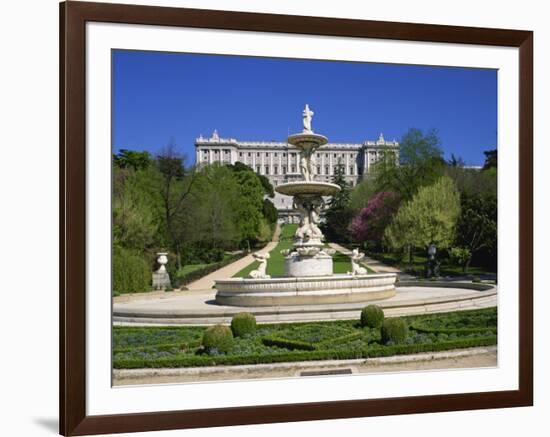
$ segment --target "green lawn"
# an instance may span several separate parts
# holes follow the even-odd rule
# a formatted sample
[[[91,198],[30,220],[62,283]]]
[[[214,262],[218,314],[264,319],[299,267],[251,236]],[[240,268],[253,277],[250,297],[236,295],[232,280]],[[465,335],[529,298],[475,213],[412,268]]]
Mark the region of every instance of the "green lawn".
[[[115,368],[156,368],[247,364],[317,360],[363,358],[455,349],[461,348],[492,345],[497,344],[497,308],[403,317],[409,328],[405,342],[397,344],[390,343],[382,344],[379,328],[362,328],[357,320],[259,325],[255,332],[242,338],[235,338],[233,345],[227,353],[214,352],[206,353],[200,344],[205,327],[134,327],[114,326],[113,331],[113,362]]]
[[[293,237],[298,225],[294,224],[291,224],[282,226],[280,241],[274,249],[270,251],[270,258],[267,264],[267,274],[273,277],[281,276],[285,276],[285,259],[281,252],[283,250],[292,248],[294,241]],[[351,270],[351,263],[349,257],[337,251],[333,258],[333,267],[334,273],[346,273]],[[257,268],[259,264],[256,260],[232,276],[235,277],[247,277],[251,271]]]

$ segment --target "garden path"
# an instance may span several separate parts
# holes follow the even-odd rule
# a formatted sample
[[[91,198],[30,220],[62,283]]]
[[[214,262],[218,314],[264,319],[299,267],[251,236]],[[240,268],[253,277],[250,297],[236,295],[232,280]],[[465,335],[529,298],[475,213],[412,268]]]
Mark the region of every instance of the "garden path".
[[[251,254],[250,254],[242,258],[207,275],[185,286],[189,290],[210,290],[214,285],[216,280],[230,278],[255,260]],[[278,224],[275,231],[271,242],[270,242],[263,248],[257,252],[269,252],[278,244],[281,228],[279,224]]]
[[[371,258],[367,256],[365,256],[362,262],[366,264],[366,265],[377,273],[402,273],[402,271],[397,268],[390,266],[379,261]],[[351,250],[348,249],[336,243],[329,243],[329,246],[338,251],[346,255],[351,255]]]

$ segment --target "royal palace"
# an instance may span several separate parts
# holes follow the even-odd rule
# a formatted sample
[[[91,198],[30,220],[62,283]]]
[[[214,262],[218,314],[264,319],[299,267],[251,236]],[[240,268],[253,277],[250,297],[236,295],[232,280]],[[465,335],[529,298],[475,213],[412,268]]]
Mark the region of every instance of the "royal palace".
[[[209,138],[201,136],[195,142],[197,165],[216,163],[232,164],[239,162],[246,164],[258,173],[267,177],[274,186],[301,179],[299,151],[296,147],[286,142],[268,141],[242,141],[232,138],[223,138],[215,130]],[[314,166],[315,174],[315,180],[325,182],[331,181],[338,166],[343,168],[345,176],[350,184],[356,185],[363,175],[368,173],[374,163],[389,153],[398,163],[399,157],[399,143],[395,140],[387,141],[382,134],[375,141],[366,140],[360,143],[329,143],[320,147],[316,154]],[[291,212],[293,207],[291,198],[277,193],[273,201],[278,210],[281,218]]]

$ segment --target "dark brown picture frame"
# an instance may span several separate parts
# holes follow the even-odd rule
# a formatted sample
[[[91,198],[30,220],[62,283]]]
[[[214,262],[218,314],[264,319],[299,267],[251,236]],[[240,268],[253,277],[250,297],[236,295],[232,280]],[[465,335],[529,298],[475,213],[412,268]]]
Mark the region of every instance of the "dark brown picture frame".
[[[533,131],[533,33],[529,31],[386,22],[174,8],[96,3],[68,2],[60,4],[60,304],[60,434],[75,435],[126,432],[329,419],[444,411],[529,406],[533,403]],[[85,119],[86,103],[85,26],[87,22],[101,22],[320,35],[513,47],[519,48],[519,247],[519,390],[361,400],[351,400],[285,405],[251,406],[194,410],[96,416],[86,416],[86,274],[86,225],[86,162]]]

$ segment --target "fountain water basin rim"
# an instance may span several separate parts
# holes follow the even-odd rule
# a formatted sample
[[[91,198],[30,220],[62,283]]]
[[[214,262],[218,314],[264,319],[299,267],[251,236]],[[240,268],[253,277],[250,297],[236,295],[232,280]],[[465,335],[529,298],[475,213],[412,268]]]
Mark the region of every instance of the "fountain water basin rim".
[[[339,274],[318,276],[296,277],[260,278],[256,279],[246,278],[233,278],[216,281],[215,288],[217,289],[216,302],[223,305],[241,306],[248,307],[282,305],[312,305],[336,303],[346,303],[363,302],[388,298],[394,296],[396,292],[395,285],[397,277],[395,273],[361,275]]]
[[[336,184],[324,182],[306,181],[300,181],[296,182],[293,182],[282,184],[274,188],[280,194],[291,196],[299,195],[304,196],[331,196],[339,192],[341,188]]]

